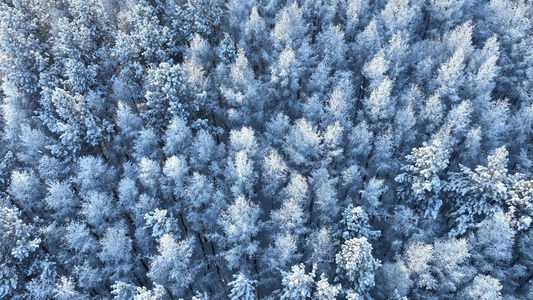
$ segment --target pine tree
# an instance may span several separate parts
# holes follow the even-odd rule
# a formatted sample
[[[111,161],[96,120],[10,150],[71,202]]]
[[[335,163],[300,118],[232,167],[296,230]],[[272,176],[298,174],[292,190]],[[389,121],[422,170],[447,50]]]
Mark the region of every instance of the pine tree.
[[[54,155],[64,158],[72,159],[81,153],[82,148],[89,146],[95,147],[101,142],[106,131],[110,130],[108,122],[99,118],[93,113],[89,107],[89,102],[87,98],[80,94],[73,94],[66,90],[56,87],[54,90],[46,88],[43,92],[43,96],[40,101],[46,107],[39,116],[48,129],[59,136],[59,144],[47,146]]]
[[[179,228],[176,219],[170,213],[167,217],[167,211],[163,210],[155,209],[154,211],[146,214],[144,218],[146,221],[146,227],[151,227],[153,231],[152,236],[159,237],[165,234],[170,233],[179,233]]]
[[[280,299],[291,299],[304,300],[310,298],[315,276],[314,271],[307,275],[305,272],[305,268],[303,264],[298,265],[291,266],[291,272],[282,271],[282,283],[284,287],[282,294]]]
[[[4,86],[1,88],[6,92],[9,88],[23,95],[34,96],[38,91],[38,87],[39,73],[43,71],[48,63],[44,54],[48,47],[43,41],[39,31],[39,27],[44,20],[41,19],[44,15],[39,15],[38,2],[31,1],[23,2],[18,1],[14,3],[7,2],[2,4],[2,8],[0,16],[0,27],[2,31],[0,38],[1,57],[3,62],[0,73],[7,77],[3,81]],[[32,19],[32,15],[36,15],[37,19]]]
[[[187,0],[183,6],[181,17],[184,19],[185,23],[184,22],[185,28],[183,29],[187,34],[188,32],[189,40],[192,39],[193,34],[197,33],[205,37],[211,37],[216,36],[218,27],[221,20],[222,11],[221,8],[221,4],[219,1],[193,0]]]
[[[147,77],[146,108],[142,115],[147,126],[153,128],[157,134],[162,133],[167,127],[172,119],[177,118],[185,118],[188,116],[187,109],[188,98],[186,86],[184,82],[182,69],[180,65],[172,65],[166,62],[161,64],[156,68],[150,70]]]
[[[513,177],[507,174],[508,152],[505,146],[496,149],[494,156],[488,156],[488,167],[478,166],[474,171],[464,166],[461,167],[461,173],[455,173],[451,174],[451,179],[446,189],[452,196],[455,199],[453,216],[456,218],[456,225],[449,235],[455,235],[463,233],[476,223],[475,221],[492,215],[497,211],[502,209],[508,196],[508,187]]]
[[[341,251],[336,255],[337,273],[345,278],[350,282],[344,286],[355,288],[355,292],[361,295],[365,295],[375,284],[375,272],[381,265],[380,261],[374,258],[372,254],[372,246],[364,236],[360,238],[354,238],[347,240],[342,244]]]
[[[398,188],[398,196],[403,200],[411,202],[415,202],[416,208],[423,212],[424,217],[430,216],[435,219],[443,202],[439,197],[440,193],[443,188],[443,184],[440,179],[441,173],[448,165],[448,151],[442,147],[440,141],[434,141],[431,145],[423,144],[423,147],[413,149],[410,155],[407,155],[406,158],[410,164],[402,167],[403,173],[396,177],[395,181],[401,184]],[[407,188],[402,185],[407,183]]]
[[[371,239],[375,239],[380,236],[380,232],[371,230],[371,225],[370,227],[368,216],[361,207],[354,207],[353,205],[349,205],[342,213],[342,218],[339,225],[340,225],[341,235],[344,240],[349,240],[353,238],[357,238],[366,237]]]
[[[2,262],[0,265],[0,297],[12,297],[16,296],[16,290],[20,288],[24,283],[23,279],[28,268],[27,263],[22,263],[28,256],[39,248],[41,241],[39,238],[34,238],[33,230],[33,226],[27,224],[22,221],[20,212],[17,208],[0,207],[0,238],[1,242],[0,251],[0,255],[2,258]]]
[[[341,286],[340,284],[334,285],[329,284],[328,280],[322,272],[320,279],[317,283],[317,286],[316,299],[321,300],[335,300],[338,294],[339,295],[341,291]]]
[[[227,284],[232,287],[231,292],[229,296],[231,300],[254,300],[258,297],[254,294],[255,289],[253,285],[258,282],[254,280],[248,280],[241,272],[237,275],[233,275],[234,280]]]

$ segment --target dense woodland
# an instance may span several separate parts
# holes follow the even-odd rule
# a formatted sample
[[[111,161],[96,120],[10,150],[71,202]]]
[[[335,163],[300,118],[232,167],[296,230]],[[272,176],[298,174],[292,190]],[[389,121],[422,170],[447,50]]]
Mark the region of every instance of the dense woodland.
[[[527,0],[107,0],[0,0],[0,299],[194,299],[198,300],[307,299],[533,299],[533,1]]]

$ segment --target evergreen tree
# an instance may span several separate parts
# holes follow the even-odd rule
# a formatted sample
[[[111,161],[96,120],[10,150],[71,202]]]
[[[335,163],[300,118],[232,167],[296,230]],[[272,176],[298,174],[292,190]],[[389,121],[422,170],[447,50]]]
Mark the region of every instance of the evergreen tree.
[[[183,72],[180,65],[172,65],[168,63],[161,63],[157,68],[149,71],[147,78],[146,105],[146,109],[143,114],[146,125],[153,128],[158,134],[165,130],[173,118],[183,118],[188,116],[186,108],[188,96],[186,92],[186,86],[183,81]]]
[[[231,292],[229,296],[231,300],[252,300],[256,299],[254,292],[255,289],[253,285],[258,282],[254,280],[249,280],[241,273],[233,276],[234,280],[228,284],[232,287]]]
[[[302,299],[302,300],[310,298],[315,276],[314,272],[307,274],[305,273],[305,269],[303,264],[291,266],[291,272],[286,272],[282,271],[282,277],[283,275],[282,283],[284,287],[282,294],[280,299]]]
[[[422,148],[416,148],[405,158],[413,165],[407,165],[401,168],[405,173],[398,175],[394,180],[403,185],[398,188],[398,195],[400,199],[416,203],[417,208],[423,212],[424,217],[429,216],[435,219],[443,202],[439,197],[440,193],[443,188],[440,177],[440,173],[448,166],[448,151],[443,147],[439,141],[434,141],[432,145],[428,146],[425,142]],[[407,187],[402,186],[407,183]]]
[[[484,218],[492,215],[503,208],[508,197],[508,186],[513,180],[512,175],[507,175],[508,152],[505,147],[497,148],[494,156],[488,156],[488,167],[478,166],[474,171],[462,165],[462,172],[452,174],[450,182],[446,189],[451,195],[456,196],[454,206],[455,210],[451,215],[456,217],[456,228],[450,232],[450,235],[461,234],[474,224],[477,218]]]
[[[381,265],[380,261],[375,259],[372,254],[372,245],[368,242],[366,237],[359,238],[353,238],[345,241],[342,246],[340,252],[336,254],[337,273],[347,279],[349,283],[344,285],[353,288],[356,293],[362,296],[366,295],[375,283],[375,272]]]
[[[23,280],[29,267],[27,258],[38,249],[41,241],[39,238],[34,238],[33,230],[33,226],[27,224],[22,221],[20,211],[15,208],[2,207],[0,210],[0,227],[1,231],[0,240],[1,238],[0,255],[3,261],[0,265],[0,283],[1,281],[0,294],[1,297],[14,297],[16,290],[21,288],[25,282]]]
[[[324,274],[321,274],[320,280],[317,283],[317,287],[316,298],[320,300],[335,300],[337,295],[339,295],[341,291],[341,285],[331,285],[328,281]]]

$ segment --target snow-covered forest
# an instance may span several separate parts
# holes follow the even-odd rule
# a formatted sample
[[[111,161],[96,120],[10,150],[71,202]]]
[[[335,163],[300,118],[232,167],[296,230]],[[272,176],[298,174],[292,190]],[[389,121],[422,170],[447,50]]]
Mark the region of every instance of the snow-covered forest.
[[[122,300],[211,299],[365,300],[372,299],[533,299],[533,0],[5,0],[0,2],[0,299],[118,299]]]

